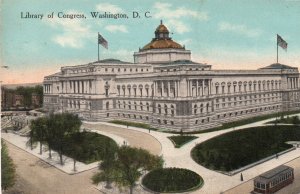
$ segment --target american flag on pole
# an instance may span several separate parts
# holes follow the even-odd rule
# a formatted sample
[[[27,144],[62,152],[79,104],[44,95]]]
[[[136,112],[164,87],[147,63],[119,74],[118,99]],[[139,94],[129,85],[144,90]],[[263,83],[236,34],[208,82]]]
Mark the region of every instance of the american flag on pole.
[[[287,50],[287,46],[288,44],[285,40],[284,41],[282,37],[277,34],[277,45],[284,49],[286,52]]]
[[[98,32],[98,44],[101,44],[104,48],[108,49],[108,43]]]

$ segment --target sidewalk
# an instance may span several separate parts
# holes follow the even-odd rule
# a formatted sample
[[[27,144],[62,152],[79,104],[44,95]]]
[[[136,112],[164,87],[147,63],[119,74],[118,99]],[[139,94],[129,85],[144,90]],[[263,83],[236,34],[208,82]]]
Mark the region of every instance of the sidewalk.
[[[73,163],[73,159],[65,156],[63,156],[64,163],[63,167],[60,163],[59,155],[56,151],[51,151],[52,155],[52,159],[49,159],[49,151],[47,150],[44,151],[44,145],[43,147],[43,151],[42,155],[39,154],[40,150],[40,146],[38,142],[37,145],[32,151],[30,147],[26,146],[26,142],[28,141],[28,137],[24,137],[11,133],[1,133],[2,138],[7,141],[11,143],[25,151],[37,157],[51,165],[68,174],[75,174],[88,170],[95,168],[97,168],[100,161],[94,162],[89,164],[85,164],[81,162],[77,161],[76,162],[76,171],[74,171]],[[128,146],[129,143],[124,139],[118,136],[104,132],[103,132],[96,130],[89,130],[89,131],[98,133],[109,137],[112,139],[120,146],[124,144],[125,141]]]

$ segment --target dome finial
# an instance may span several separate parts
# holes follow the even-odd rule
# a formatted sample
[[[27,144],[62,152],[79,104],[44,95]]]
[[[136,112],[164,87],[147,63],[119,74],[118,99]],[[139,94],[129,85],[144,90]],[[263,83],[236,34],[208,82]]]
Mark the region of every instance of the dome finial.
[[[163,23],[163,21],[161,19],[160,22],[161,26]]]

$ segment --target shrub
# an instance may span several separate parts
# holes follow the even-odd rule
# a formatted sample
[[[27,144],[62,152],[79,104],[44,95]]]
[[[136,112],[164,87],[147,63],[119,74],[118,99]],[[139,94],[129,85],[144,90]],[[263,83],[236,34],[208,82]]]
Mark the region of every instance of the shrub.
[[[5,144],[2,140],[1,143],[1,147],[2,145],[1,152],[1,186],[3,190],[5,190],[14,185],[16,176],[15,170],[15,166],[13,163],[12,159],[9,157],[6,145]]]
[[[157,169],[150,172],[143,178],[142,183],[144,186],[153,191],[158,192],[182,192],[194,190],[200,188],[203,184],[203,180],[201,176],[200,176],[196,173],[192,171],[187,169],[175,168],[160,168],[162,169]]]

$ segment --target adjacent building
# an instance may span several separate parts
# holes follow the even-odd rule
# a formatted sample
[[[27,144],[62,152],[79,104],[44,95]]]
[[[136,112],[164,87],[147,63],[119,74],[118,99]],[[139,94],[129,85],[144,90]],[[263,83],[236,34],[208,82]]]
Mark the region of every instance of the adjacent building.
[[[277,63],[255,70],[213,70],[211,65],[191,61],[191,51],[172,40],[166,26],[161,23],[155,30],[155,37],[146,45],[134,53],[134,63],[111,59],[107,59],[81,65],[69,66],[62,67],[60,72],[44,77],[44,108],[52,111],[65,112],[73,112],[79,115],[83,120],[96,121],[125,120],[135,122],[147,123],[155,128],[178,131],[185,131],[200,130],[217,126],[222,123],[259,115],[300,109],[299,72],[297,68]]]

